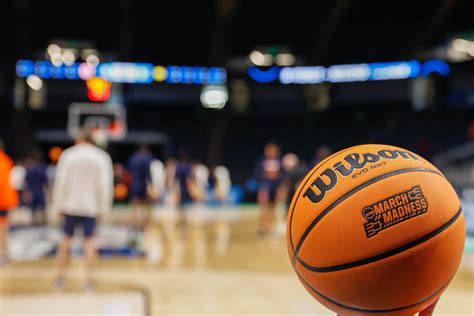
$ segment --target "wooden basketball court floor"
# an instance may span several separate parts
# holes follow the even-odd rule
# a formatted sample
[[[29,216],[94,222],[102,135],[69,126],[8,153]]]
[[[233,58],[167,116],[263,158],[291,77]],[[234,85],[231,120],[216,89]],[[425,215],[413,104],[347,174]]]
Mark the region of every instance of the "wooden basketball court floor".
[[[305,291],[292,270],[287,256],[284,236],[260,238],[255,235],[257,219],[257,210],[245,210],[230,226],[230,241],[224,254],[215,251],[215,238],[206,224],[195,233],[189,235],[187,240],[179,241],[165,247],[165,254],[174,249],[175,255],[167,255],[160,264],[152,264],[143,258],[103,258],[98,264],[96,276],[98,287],[95,293],[84,293],[81,288],[82,266],[77,258],[73,260],[66,291],[57,293],[51,287],[55,271],[54,260],[50,258],[32,262],[14,262],[0,269],[0,316],[21,315],[192,315],[334,315],[318,303]],[[474,257],[466,253],[462,266],[449,288],[440,301],[436,315],[474,316]],[[176,249],[180,256],[176,260]]]

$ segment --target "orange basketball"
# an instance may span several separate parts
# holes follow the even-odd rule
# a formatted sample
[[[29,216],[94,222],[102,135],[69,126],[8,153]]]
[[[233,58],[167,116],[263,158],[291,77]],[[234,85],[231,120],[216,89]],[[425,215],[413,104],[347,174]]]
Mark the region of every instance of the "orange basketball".
[[[293,198],[288,215],[287,235],[288,249],[292,265],[303,285],[317,300],[330,309],[342,315],[413,315],[435,302],[448,286],[459,265],[464,248],[465,232],[464,218],[456,192],[440,171],[425,159],[407,150],[391,146],[370,144],[352,147],[335,153],[314,167],[303,180]]]

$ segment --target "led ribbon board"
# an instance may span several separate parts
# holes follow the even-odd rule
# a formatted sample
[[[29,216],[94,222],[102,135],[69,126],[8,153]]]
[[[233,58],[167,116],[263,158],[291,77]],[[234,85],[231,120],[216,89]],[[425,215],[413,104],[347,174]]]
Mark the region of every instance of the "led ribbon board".
[[[249,76],[255,81],[262,83],[272,82],[278,80],[283,84],[315,84],[325,82],[352,82],[407,79],[422,76],[427,76],[433,73],[437,73],[442,76],[447,76],[450,72],[450,68],[448,64],[441,60],[434,59],[423,62],[415,60],[390,62],[357,64],[335,65],[329,67],[317,66],[306,66],[284,67],[273,66],[267,70],[261,69],[255,66],[248,69]]]
[[[87,80],[93,77],[99,77],[113,83],[149,84],[153,82],[165,82],[173,84],[212,84],[217,85],[226,83],[227,79],[227,73],[224,68],[216,67],[165,66],[157,66],[147,63],[133,63],[113,62],[99,63],[95,68],[85,63],[76,63],[70,66],[62,65],[58,67],[54,66],[50,61],[19,60],[16,65],[16,74],[23,78],[34,75],[44,79],[54,79]]]

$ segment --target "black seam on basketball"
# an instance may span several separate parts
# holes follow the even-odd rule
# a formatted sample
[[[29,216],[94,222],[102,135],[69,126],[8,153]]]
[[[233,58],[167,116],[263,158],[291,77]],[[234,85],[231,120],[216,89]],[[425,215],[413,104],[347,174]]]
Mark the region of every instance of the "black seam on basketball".
[[[428,296],[417,302],[412,304],[401,307],[389,309],[367,309],[346,305],[342,303],[328,297],[323,294],[316,289],[312,286],[297,272],[299,279],[307,286],[317,294],[326,300],[334,304],[344,308],[356,311],[363,312],[371,313],[390,312],[398,311],[414,307],[427,301],[432,298],[436,295],[446,287],[448,286],[455,274],[449,278],[447,282]]]
[[[383,174],[373,178],[355,187],[344,194],[336,200],[317,216],[307,228],[304,232],[294,250],[293,265],[296,264],[298,253],[305,240],[314,227],[322,220],[322,218],[328,214],[334,208],[352,195],[370,185],[390,177],[401,174],[405,173],[416,172],[425,172],[432,173],[437,175],[442,176],[442,174],[434,170],[426,168],[405,168]]]
[[[462,209],[461,206],[454,216],[447,222],[438,228],[431,232],[417,239],[397,248],[387,251],[371,257],[348,263],[333,266],[323,267],[318,267],[310,265],[305,262],[299,257],[298,260],[305,268],[314,272],[331,272],[343,270],[352,268],[385,259],[407,250],[425,242],[434,237],[438,235],[444,231],[455,223],[462,213]]]
[[[292,222],[294,211],[295,206],[298,199],[304,187],[311,177],[315,172],[321,169],[321,168],[324,164],[335,156],[352,149],[358,146],[353,146],[343,150],[335,153],[331,155],[325,159],[321,162],[320,162],[318,167],[311,171],[311,173],[307,176],[306,181],[299,186],[299,192],[297,193],[297,197],[291,208],[291,210],[289,222],[289,234],[291,249],[291,251],[294,251],[294,247],[291,230],[292,232]]]

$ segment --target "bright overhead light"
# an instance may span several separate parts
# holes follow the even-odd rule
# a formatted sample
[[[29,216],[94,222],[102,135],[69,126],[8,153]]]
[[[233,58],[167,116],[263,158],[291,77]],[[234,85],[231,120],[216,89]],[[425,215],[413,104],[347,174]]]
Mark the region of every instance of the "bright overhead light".
[[[56,55],[61,53],[61,48],[56,44],[51,44],[47,46],[47,51],[50,56]]]
[[[472,43],[467,47],[466,52],[472,57],[474,57],[474,42],[470,42]]]
[[[255,50],[250,53],[249,57],[252,63],[257,66],[271,66],[273,62],[273,56],[270,54],[263,54],[262,52]]]
[[[467,61],[471,59],[471,56],[467,54],[464,52],[454,49],[451,44],[451,46],[448,47],[446,51],[447,57],[450,62],[462,62]]]
[[[94,55],[99,56],[99,52],[95,49],[89,48],[85,48],[87,49],[82,49],[80,52],[80,56],[82,60],[87,60],[87,57],[91,55]]]
[[[469,48],[473,43],[471,41],[459,38],[457,38],[452,41],[452,46],[455,50],[463,52],[467,52]]]
[[[265,61],[265,57],[264,56],[260,51],[255,50],[250,53],[249,57],[252,63],[258,66],[262,65]]]
[[[60,67],[63,63],[62,59],[61,54],[55,54],[51,55],[51,63],[56,67]]]
[[[277,55],[275,60],[277,65],[282,66],[291,66],[295,64],[295,57],[293,54],[289,53],[283,53]]]
[[[225,105],[228,100],[228,92],[227,87],[223,86],[208,85],[203,88],[201,94],[200,99],[203,106],[207,108],[222,109]]]
[[[64,49],[62,53],[62,59],[65,65],[69,66],[73,65],[76,59],[75,55],[73,51],[68,49]]]
[[[92,55],[87,56],[86,61],[89,66],[94,67],[98,65],[100,60],[99,61],[99,57],[96,55],[90,54]]]
[[[263,54],[264,58],[264,60],[261,66],[271,66],[273,63],[273,56],[270,54]]]
[[[40,78],[36,75],[31,75],[27,77],[26,82],[29,87],[33,90],[37,91],[41,90],[43,86],[43,82],[41,78]]]

